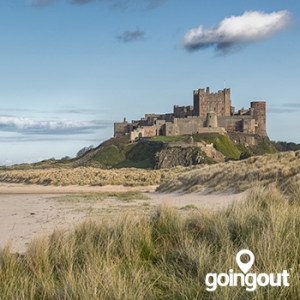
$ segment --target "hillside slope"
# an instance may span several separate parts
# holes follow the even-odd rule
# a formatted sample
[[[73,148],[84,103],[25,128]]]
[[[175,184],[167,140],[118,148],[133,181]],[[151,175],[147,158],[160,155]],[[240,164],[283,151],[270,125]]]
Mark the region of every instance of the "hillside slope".
[[[168,168],[176,166],[189,166],[201,164],[210,164],[230,160],[237,160],[259,154],[270,153],[276,153],[275,149],[267,137],[257,137],[241,135],[223,135],[216,133],[208,133],[204,134],[197,134],[190,136],[180,136],[170,137],[160,136],[131,143],[128,136],[112,138],[104,142],[97,147],[88,151],[81,157],[68,160],[56,160],[52,159],[32,164],[22,164],[0,169],[37,169],[60,168],[91,167],[104,168],[125,168],[132,167],[136,168],[153,169]],[[247,143],[251,137],[251,144]]]

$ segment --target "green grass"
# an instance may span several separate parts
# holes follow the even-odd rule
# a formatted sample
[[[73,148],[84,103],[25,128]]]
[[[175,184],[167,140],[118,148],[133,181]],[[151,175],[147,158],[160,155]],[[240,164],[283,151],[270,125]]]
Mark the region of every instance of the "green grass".
[[[69,195],[54,197],[51,199],[55,199],[60,202],[76,203],[81,202],[87,203],[90,202],[104,201],[105,199],[114,198],[118,200],[124,201],[141,200],[149,200],[150,198],[146,195],[143,193],[139,191],[128,191],[126,192],[102,192],[100,193],[82,194]]]
[[[122,168],[128,167],[141,168],[154,168],[155,162],[155,153],[161,148],[159,145],[155,146],[150,146],[138,143],[129,143],[129,140],[125,139],[116,139],[115,145],[113,143],[113,139],[104,143],[92,157],[92,161],[96,161],[103,165],[107,167]]]
[[[191,135],[193,136],[194,142],[200,142],[205,141],[207,143],[214,143],[214,141],[221,135],[218,133],[202,133],[198,134]]]
[[[124,156],[115,145],[109,145],[105,147],[104,147],[97,152],[93,157],[93,161],[96,161],[106,166],[112,166],[116,165],[124,160],[125,158]]]
[[[50,237],[33,241],[24,255],[11,253],[8,246],[0,252],[0,299],[138,299],[253,299],[299,299],[300,281],[299,248],[300,232],[300,201],[289,203],[284,196],[274,189],[253,190],[245,203],[234,205],[224,211],[194,211],[186,217],[173,208],[164,206],[151,215],[134,213],[124,215],[113,221],[87,221],[77,227],[72,231],[55,231]],[[247,292],[244,287],[219,287],[213,292],[207,292],[205,284],[206,273],[228,273],[230,269],[240,272],[235,260],[236,254],[240,249],[249,249],[255,254],[255,262],[250,271],[256,273],[280,273],[286,269],[290,274],[288,280],[290,287],[258,287],[254,292]]]
[[[262,142],[257,145],[257,146],[252,149],[254,150],[252,150],[255,155],[260,155],[266,153],[276,153],[277,151],[273,145],[267,137],[263,137]]]
[[[214,147],[224,155],[229,158],[236,159],[236,160],[240,158],[240,155],[241,153],[236,146],[231,140],[228,136],[223,135],[219,135],[215,140],[214,143]]]
[[[197,134],[193,135],[194,141],[197,142],[201,142],[203,141],[207,143],[213,144],[215,149],[219,151],[226,157],[232,159],[236,159],[236,160],[240,158],[241,152],[239,149],[232,141],[227,135],[223,135],[218,133],[200,133],[202,134]]]
[[[236,146],[238,150],[239,150],[241,154],[240,155],[240,159],[245,159],[250,157],[254,155],[250,150],[241,144],[237,144]]]

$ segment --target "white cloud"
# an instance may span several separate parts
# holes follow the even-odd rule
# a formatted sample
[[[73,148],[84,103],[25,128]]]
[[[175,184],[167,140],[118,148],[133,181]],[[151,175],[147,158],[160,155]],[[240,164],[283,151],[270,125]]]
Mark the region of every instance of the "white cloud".
[[[20,129],[28,128],[28,127],[36,125],[35,124],[35,122],[27,118],[20,118],[14,117],[0,116],[0,129],[2,126],[6,127],[14,127]]]
[[[84,121],[63,120],[55,121],[51,120],[45,121],[35,121],[31,119],[27,118],[8,116],[0,116],[0,131],[17,132],[25,134],[33,134],[38,135],[53,134],[57,135],[62,134],[77,134],[89,132],[93,131],[110,126],[111,126],[110,122],[100,120]]]
[[[253,42],[266,39],[284,29],[289,25],[291,18],[291,13],[285,9],[281,11],[275,12],[269,14],[258,11],[249,11],[240,16],[232,16],[224,19],[217,25],[208,29],[204,29],[202,25],[197,28],[192,29],[187,32],[183,38],[182,43],[187,50],[192,51],[202,49],[209,47],[215,47],[218,52],[226,53],[238,46],[244,45]]]

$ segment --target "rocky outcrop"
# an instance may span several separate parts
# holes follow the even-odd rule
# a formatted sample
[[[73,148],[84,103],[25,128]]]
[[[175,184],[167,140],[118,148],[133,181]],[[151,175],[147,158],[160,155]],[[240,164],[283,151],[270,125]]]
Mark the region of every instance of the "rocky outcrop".
[[[213,163],[214,161],[207,156],[205,152],[198,147],[167,147],[156,153],[155,158],[156,162],[155,165],[155,169],[168,168],[179,166],[189,166],[208,163]]]

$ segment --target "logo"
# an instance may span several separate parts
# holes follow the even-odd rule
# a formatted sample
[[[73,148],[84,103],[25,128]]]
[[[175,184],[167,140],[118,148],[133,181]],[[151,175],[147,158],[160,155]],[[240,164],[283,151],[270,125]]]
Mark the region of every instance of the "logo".
[[[225,273],[209,273],[206,275],[205,282],[207,287],[206,290],[212,292],[216,290],[219,285],[220,287],[227,286],[233,287],[240,286],[245,286],[247,291],[251,292],[256,290],[257,286],[265,286],[269,285],[273,287],[278,286],[289,286],[288,280],[289,274],[286,269],[281,272],[283,273],[269,273],[271,274],[263,273],[258,274],[254,273],[248,273],[252,266],[255,260],[254,254],[250,250],[244,249],[237,253],[236,258],[236,262],[240,269],[244,273],[233,273],[232,269],[229,270],[229,274]],[[246,263],[242,262],[241,257],[243,255],[249,255],[249,261]]]

